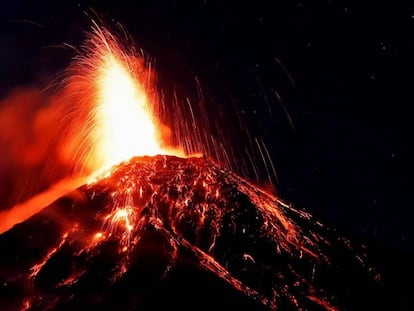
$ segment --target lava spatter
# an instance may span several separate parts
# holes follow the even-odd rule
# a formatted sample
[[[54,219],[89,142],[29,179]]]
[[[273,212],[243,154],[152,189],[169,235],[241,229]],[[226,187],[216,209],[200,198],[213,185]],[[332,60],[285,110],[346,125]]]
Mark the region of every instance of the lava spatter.
[[[17,261],[10,260],[9,266],[27,267],[16,275],[12,269],[2,272],[2,278],[15,293],[16,303],[29,310],[38,310],[46,308],[63,309],[67,306],[89,306],[106,304],[111,288],[121,286],[134,276],[151,284],[160,280],[174,272],[175,263],[184,259],[215,275],[232,287],[271,309],[283,309],[287,307],[308,309],[317,306],[323,309],[335,310],[330,294],[314,284],[314,279],[320,268],[329,266],[327,251],[335,241],[328,241],[327,231],[307,213],[293,208],[205,158],[192,158],[184,159],[171,156],[155,156],[151,157],[137,157],[113,167],[109,174],[104,174],[92,182],[61,198],[38,214],[0,236],[1,247],[13,238],[17,244],[11,252]],[[37,252],[32,252],[24,246],[28,243],[27,236],[33,237],[29,244]],[[47,241],[40,240],[39,231],[51,236]],[[137,286],[135,296],[143,295],[143,289]],[[133,308],[135,302],[131,299],[129,307]],[[143,272],[148,265],[152,267],[149,271]]]

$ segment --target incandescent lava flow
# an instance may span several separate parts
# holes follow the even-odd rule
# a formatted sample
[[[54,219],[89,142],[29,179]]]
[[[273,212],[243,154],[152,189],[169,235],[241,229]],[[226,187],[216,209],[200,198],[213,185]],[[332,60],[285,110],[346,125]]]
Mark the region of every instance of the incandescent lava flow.
[[[158,155],[150,157],[135,157],[112,168],[94,181],[79,188],[58,200],[38,214],[0,236],[0,247],[9,251],[1,257],[1,278],[5,283],[3,290],[7,292],[11,309],[21,304],[32,310],[56,309],[62,310],[78,308],[110,306],[114,309],[133,309],[140,305],[151,289],[157,291],[157,282],[174,274],[175,266],[185,263],[212,273],[235,289],[271,309],[319,308],[330,310],[335,309],[329,300],[331,293],[319,288],[322,271],[328,265],[329,243],[323,229],[307,213],[294,209],[205,158],[182,158]]]
[[[366,295],[358,290],[372,285],[368,279],[362,282],[359,276],[364,270],[363,260],[351,251],[346,240],[337,237],[305,212],[294,208],[205,157],[183,157],[185,153],[161,146],[157,123],[152,117],[147,88],[133,80],[134,63],[109,34],[98,28],[88,41],[87,56],[76,60],[76,69],[88,73],[69,82],[77,88],[92,89],[84,103],[88,113],[84,116],[87,127],[81,130],[81,147],[90,146],[76,160],[97,173],[85,183],[52,203],[0,235],[0,247],[3,251],[0,261],[0,305],[2,310],[67,310],[93,308],[118,310],[151,309],[174,305],[179,308],[203,309],[213,305],[214,295],[222,295],[219,305],[243,306],[252,309],[317,309],[334,310],[340,307],[355,308]],[[190,293],[179,293],[179,287],[188,291],[206,301],[191,302]],[[201,278],[179,277],[183,269]],[[173,280],[192,284],[176,285]],[[218,280],[213,282],[202,271]],[[359,286],[349,286],[353,282],[358,282]],[[342,269],[345,262],[348,268]]]

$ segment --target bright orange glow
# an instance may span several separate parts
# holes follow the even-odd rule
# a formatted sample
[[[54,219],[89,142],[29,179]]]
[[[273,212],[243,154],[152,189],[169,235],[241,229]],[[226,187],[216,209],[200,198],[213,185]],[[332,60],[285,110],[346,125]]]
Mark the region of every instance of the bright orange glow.
[[[123,208],[119,207],[115,209],[109,214],[105,217],[107,236],[115,235],[119,236],[121,245],[123,246],[123,248],[128,246],[130,242],[132,232],[136,223],[136,217],[135,212],[133,207],[128,206]],[[106,236],[102,234],[103,238]]]
[[[122,42],[105,29],[95,25],[84,44],[81,54],[77,55],[67,71],[69,77],[64,80],[66,90],[69,94],[65,112],[61,116],[70,119],[68,128],[64,130],[66,140],[61,152],[63,158],[74,164],[76,172],[94,177],[113,166],[136,156],[152,156],[157,154],[174,155],[182,157],[186,156],[180,144],[180,150],[170,145],[176,144],[170,139],[171,132],[169,128],[160,121],[160,104],[155,82],[155,72],[149,62],[128,43]]]
[[[103,233],[99,232],[95,234],[94,239],[101,239],[103,237]]]
[[[96,148],[98,152],[96,160],[104,167],[108,167],[135,156],[150,155],[165,153],[161,148],[158,139],[155,123],[151,115],[151,111],[146,93],[142,86],[138,84],[125,64],[109,52],[104,57],[98,73],[97,82],[97,101],[95,111],[95,116],[97,123],[94,129],[93,139],[96,143]]]
[[[133,227],[131,223],[130,216],[133,212],[132,208],[124,208],[122,209],[117,209],[113,216],[112,221],[112,222],[117,223],[121,223],[125,227],[125,231],[126,229],[129,233],[133,228]]]

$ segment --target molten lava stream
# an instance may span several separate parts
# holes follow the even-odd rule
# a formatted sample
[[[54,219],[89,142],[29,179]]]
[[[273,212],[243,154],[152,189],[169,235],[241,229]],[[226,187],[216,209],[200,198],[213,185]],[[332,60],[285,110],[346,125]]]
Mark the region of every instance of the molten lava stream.
[[[71,178],[63,179],[54,184],[47,190],[34,196],[26,201],[16,205],[8,210],[0,212],[0,234],[12,228],[14,225],[24,221],[40,211],[45,207],[49,205],[62,196],[84,184],[89,179],[85,177],[81,178]]]

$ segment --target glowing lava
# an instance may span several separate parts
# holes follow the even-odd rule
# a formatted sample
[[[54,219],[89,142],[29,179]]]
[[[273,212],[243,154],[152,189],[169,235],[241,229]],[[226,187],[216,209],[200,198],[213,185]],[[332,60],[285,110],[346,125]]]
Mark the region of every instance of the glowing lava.
[[[170,146],[165,134],[170,131],[162,124],[155,112],[159,110],[158,93],[155,86],[154,75],[149,62],[128,43],[121,44],[121,40],[112,35],[108,30],[95,25],[82,47],[80,54],[76,56],[66,72],[65,86],[69,93],[68,97],[67,110],[72,118],[68,138],[66,144],[65,156],[72,157],[76,165],[95,176],[108,169],[112,166],[136,156],[163,154],[167,155],[184,156],[184,152]]]
[[[105,221],[106,221],[105,225],[110,236],[115,232],[120,232],[120,243],[123,251],[127,250],[129,245],[132,232],[136,224],[135,213],[134,207],[128,206],[129,207],[116,208],[109,214],[105,217]],[[102,236],[102,233],[98,232],[95,236],[99,235]]]
[[[353,279],[364,271],[363,264],[349,247],[349,241],[338,238],[306,212],[297,209],[262,191],[245,180],[205,158],[182,158],[158,155],[149,157],[136,157],[111,168],[111,174],[79,188],[73,193],[60,199],[29,220],[0,236],[0,248],[12,247],[5,255],[6,261],[13,267],[16,257],[23,270],[16,275],[13,269],[0,270],[6,289],[13,293],[12,305],[32,310],[103,309],[119,310],[118,305],[121,300],[130,304],[125,310],[139,309],[134,303],[155,283],[174,272],[174,268],[186,262],[218,277],[230,286],[256,301],[259,306],[274,310],[337,310],[336,306],[342,290],[335,290],[348,276]],[[337,268],[337,264],[351,266],[349,274]],[[24,245],[36,250],[29,253]],[[23,284],[33,284],[28,289]],[[13,248],[9,241],[16,241]]]
[[[102,163],[102,167],[108,167],[138,155],[154,155],[164,153],[157,140],[159,136],[156,131],[155,123],[151,115],[151,109],[148,102],[148,97],[144,88],[133,78],[130,68],[109,51],[104,56],[99,68],[97,83],[98,96],[96,106],[94,110],[96,125],[93,130],[93,136],[96,143],[98,163]]]

